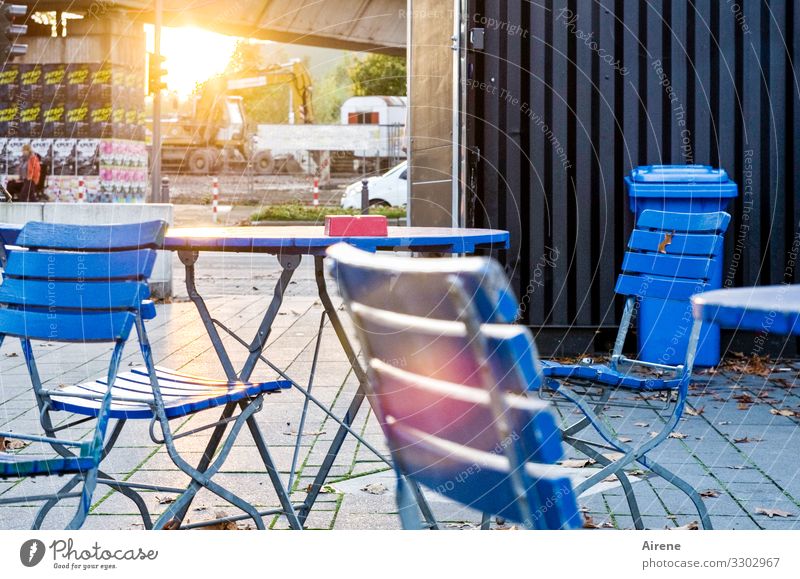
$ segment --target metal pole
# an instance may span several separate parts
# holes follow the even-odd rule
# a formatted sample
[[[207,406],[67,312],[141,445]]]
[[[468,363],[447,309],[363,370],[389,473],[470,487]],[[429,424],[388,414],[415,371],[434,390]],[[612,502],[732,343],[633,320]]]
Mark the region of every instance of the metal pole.
[[[365,215],[369,214],[369,181],[366,179],[362,180],[361,201],[361,214]]]
[[[161,91],[157,90],[153,96],[152,148],[151,181],[151,188],[152,192],[151,201],[157,203],[166,201],[161,198]],[[158,65],[158,69],[160,72],[161,38],[163,0],[155,0],[154,37],[154,57]]]

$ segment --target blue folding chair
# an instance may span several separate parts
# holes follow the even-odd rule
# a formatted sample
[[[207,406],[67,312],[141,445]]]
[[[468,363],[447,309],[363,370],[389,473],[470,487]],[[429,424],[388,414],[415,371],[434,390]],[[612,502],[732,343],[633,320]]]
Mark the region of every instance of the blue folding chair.
[[[631,235],[615,291],[626,298],[622,319],[609,364],[587,364],[567,365],[550,362],[543,362],[544,380],[540,389],[541,397],[549,398],[553,390],[578,407],[584,417],[564,430],[564,441],[604,466],[593,476],[576,486],[576,492],[580,494],[610,476],[618,476],[625,492],[636,528],[644,528],[634,494],[623,470],[626,465],[636,462],[668,481],[688,496],[695,505],[704,528],[711,529],[711,523],[701,497],[693,487],[647,455],[673,432],[683,413],[701,329],[700,325],[685,321],[691,329],[684,364],[676,366],[632,359],[622,354],[625,340],[641,298],[685,301],[688,308],[690,296],[707,289],[714,271],[713,260],[722,253],[724,235],[731,217],[725,212],[685,214],[647,210],[642,212]],[[614,406],[645,407],[658,412],[663,418],[663,426],[657,434],[638,446],[621,441],[602,419],[603,411]],[[659,408],[647,403],[639,404],[615,400],[611,395],[620,391],[650,396],[663,395],[665,404]],[[589,426],[594,427],[606,444],[579,439],[576,435]],[[610,460],[601,450],[620,452],[624,455],[617,460]],[[662,331],[675,331],[681,320],[674,320],[675,325]]]
[[[63,498],[80,495],[80,507],[69,528],[78,528],[86,518],[96,483],[107,485],[134,501],[146,528],[153,527],[147,506],[135,488],[180,494],[155,523],[156,529],[179,523],[196,492],[203,487],[244,511],[259,528],[264,528],[261,512],[212,480],[229,453],[244,424],[249,427],[283,507],[275,513],[285,513],[294,529],[300,525],[253,416],[262,406],[263,396],[290,387],[288,382],[245,383],[209,380],[155,367],[143,320],[156,316],[147,283],[167,227],[162,221],[129,225],[77,226],[30,222],[24,226],[12,247],[1,247],[0,256],[4,271],[0,294],[0,344],[7,335],[20,338],[45,436],[24,436],[17,433],[0,433],[3,436],[49,443],[61,458],[41,459],[20,454],[1,456],[0,478],[56,474],[73,474],[56,494],[0,500],[0,504],[38,499],[46,501],[35,518],[34,528],[40,527],[49,511]],[[99,469],[101,459],[111,451],[127,420],[150,420],[150,436],[155,443],[164,443],[173,462],[192,479],[188,489],[117,481]],[[54,389],[43,386],[35,360],[31,340],[54,342],[109,342],[114,343],[107,378]],[[230,426],[228,437],[216,456],[204,456],[196,468],[185,461],[175,448],[175,439],[213,428],[212,438],[219,442]],[[219,421],[175,435],[169,421],[218,406],[226,407]],[[123,373],[118,372],[124,344],[135,326],[144,365]],[[87,442],[72,442],[56,438],[58,432],[96,418],[95,434]],[[83,417],[57,426],[50,414],[61,411],[73,413]],[[82,493],[71,491],[83,481]],[[116,421],[108,434],[110,420]]]
[[[420,529],[418,483],[459,503],[536,529],[564,529],[580,527],[582,522],[570,481],[556,461],[561,457],[560,432],[545,403],[527,397],[527,390],[538,385],[540,374],[535,347],[528,329],[500,322],[517,315],[504,275],[498,263],[485,258],[433,259],[375,256],[341,243],[328,250],[333,274],[337,279],[367,359],[370,386],[367,397],[386,435],[398,477],[397,502],[403,528]]]

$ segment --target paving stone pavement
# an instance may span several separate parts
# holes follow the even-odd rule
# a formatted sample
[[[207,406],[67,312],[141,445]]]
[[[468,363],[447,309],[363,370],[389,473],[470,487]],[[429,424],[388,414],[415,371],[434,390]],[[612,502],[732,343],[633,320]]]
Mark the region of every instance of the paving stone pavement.
[[[703,492],[715,529],[800,529],[800,429],[798,425],[800,410],[800,362],[780,361],[765,367],[726,367],[714,373],[698,373],[691,388],[688,409],[677,429],[678,436],[666,441],[650,455]],[[368,450],[351,439],[346,442],[327,485],[307,523],[309,529],[398,529],[391,470]],[[203,253],[198,263],[198,285],[215,317],[248,338],[255,333],[279,272],[274,257]],[[176,298],[158,306],[158,317],[147,325],[158,364],[199,375],[221,377],[222,371],[193,304],[186,299],[182,266],[175,260]],[[266,356],[301,384],[307,383],[321,311],[309,259],[304,261],[291,284],[267,345]],[[129,423],[104,467],[108,473],[125,480],[182,487],[189,479],[172,465],[163,447],[150,441],[147,422]],[[38,417],[19,345],[8,339],[0,352],[0,430],[37,432]],[[94,378],[104,372],[110,349],[101,345],[37,345],[41,373],[49,386]],[[277,499],[249,436],[243,433],[215,480],[260,507],[277,507]],[[257,416],[285,483],[288,479],[303,396],[292,390],[266,398],[264,408]],[[634,487],[647,528],[676,528],[698,520],[688,498],[659,478],[645,475]],[[329,325],[324,333],[313,393],[342,416],[358,384]],[[292,498],[301,502],[337,428],[334,422],[312,406],[305,426]],[[143,527],[131,502],[119,494],[100,486],[85,529],[135,529]],[[588,519],[599,528],[632,528],[633,524],[620,487],[579,499]],[[651,409],[608,408],[608,422],[620,435],[634,440],[645,439],[663,422]],[[0,498],[54,492],[64,481],[56,478],[0,480]],[[437,498],[431,503],[444,528],[475,528],[480,514]],[[191,523],[237,511],[205,490],[198,495],[189,514]],[[0,506],[0,529],[29,528],[36,511],[36,505]],[[366,403],[354,425],[378,451],[389,454],[379,428]],[[75,500],[65,500],[48,516],[46,528],[62,528],[74,512]],[[192,462],[198,460],[206,438],[194,436],[178,440],[178,448]],[[214,419],[220,410],[212,410],[176,422],[177,430],[189,430]],[[165,509],[172,495],[145,491],[146,502],[156,516]],[[235,364],[242,364],[247,353],[230,338],[223,339]],[[123,367],[141,363],[133,341],[127,348]],[[87,437],[93,428],[87,423],[67,431],[74,438]],[[565,424],[578,418],[569,406],[556,408]],[[262,364],[253,379],[271,379],[277,376]],[[49,453],[40,445],[31,445],[15,452],[30,454]],[[286,520],[276,517],[268,521],[270,528],[286,528]],[[581,458],[580,454],[567,448],[565,458]],[[369,483],[377,495],[363,490]],[[644,401],[657,408],[656,398]],[[780,511],[771,517],[761,511]]]

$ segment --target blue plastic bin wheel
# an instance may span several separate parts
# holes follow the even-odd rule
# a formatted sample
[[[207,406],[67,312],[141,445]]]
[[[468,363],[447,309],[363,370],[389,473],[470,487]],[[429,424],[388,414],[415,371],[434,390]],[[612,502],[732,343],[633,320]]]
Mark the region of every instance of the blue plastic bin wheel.
[[[725,211],[731,200],[738,196],[738,186],[730,180],[725,170],[703,165],[649,165],[635,168],[625,179],[629,198],[629,206],[637,219],[642,211],[649,209],[671,212],[694,213]],[[672,365],[684,363],[692,321],[690,301],[663,300],[652,298],[641,299],[637,321],[639,359]],[[716,366],[720,360],[720,330],[715,324],[709,324],[702,327],[695,364],[699,366]],[[709,289],[718,289],[722,286],[724,256],[719,254],[714,260]]]

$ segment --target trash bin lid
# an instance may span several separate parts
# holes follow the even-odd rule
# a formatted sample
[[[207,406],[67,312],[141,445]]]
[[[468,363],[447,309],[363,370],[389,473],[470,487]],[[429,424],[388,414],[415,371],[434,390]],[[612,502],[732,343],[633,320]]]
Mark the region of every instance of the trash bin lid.
[[[730,180],[726,171],[703,165],[649,165],[635,168],[625,179],[630,199],[643,198],[676,199],[728,199],[738,197],[738,188],[736,183]]]
[[[637,183],[647,183],[651,184],[664,183],[725,183],[729,181],[727,173],[724,169],[715,169],[711,166],[701,165],[648,165],[638,167],[632,170],[630,176],[631,180]]]

